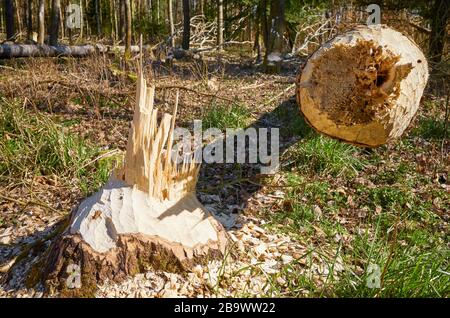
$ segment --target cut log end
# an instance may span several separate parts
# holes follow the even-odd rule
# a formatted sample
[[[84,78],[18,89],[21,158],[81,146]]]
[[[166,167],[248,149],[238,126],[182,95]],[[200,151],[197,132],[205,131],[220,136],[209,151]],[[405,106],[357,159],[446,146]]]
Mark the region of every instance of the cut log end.
[[[423,54],[415,44],[402,34],[384,26],[369,27],[362,26],[337,37],[324,45],[312,55],[299,78],[297,97],[301,110],[309,124],[320,132],[335,138],[358,145],[373,147],[379,146],[399,137],[407,127],[417,110],[428,76],[427,62]]]

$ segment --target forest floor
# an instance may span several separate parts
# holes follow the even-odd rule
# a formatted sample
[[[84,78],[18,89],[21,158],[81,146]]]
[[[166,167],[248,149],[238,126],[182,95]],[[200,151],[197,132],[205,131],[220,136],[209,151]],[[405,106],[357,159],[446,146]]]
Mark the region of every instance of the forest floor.
[[[144,69],[156,85],[156,107],[171,111],[177,90],[181,90],[177,125],[192,128],[192,119],[203,119],[203,127],[279,127],[282,150],[280,170],[271,176],[260,176],[258,164],[203,164],[197,190],[199,200],[225,225],[230,237],[230,249],[223,261],[215,261],[184,274],[149,271],[119,284],[105,283],[94,294],[98,297],[165,297],[172,296],[205,297],[224,296],[323,297],[381,297],[418,296],[441,297],[450,296],[450,243],[449,238],[450,200],[448,124],[448,97],[429,88],[413,124],[400,140],[376,149],[357,148],[317,134],[304,123],[295,99],[295,80],[302,61],[289,60],[280,75],[266,75],[246,57],[227,54],[211,62],[177,61],[170,70],[167,65],[147,62]],[[43,289],[34,276],[25,274],[45,251],[54,235],[57,226],[81,200],[104,184],[125,147],[135,96],[135,75],[133,66],[126,74],[118,58],[94,57],[87,59],[18,59],[0,63],[0,297],[43,297]]]

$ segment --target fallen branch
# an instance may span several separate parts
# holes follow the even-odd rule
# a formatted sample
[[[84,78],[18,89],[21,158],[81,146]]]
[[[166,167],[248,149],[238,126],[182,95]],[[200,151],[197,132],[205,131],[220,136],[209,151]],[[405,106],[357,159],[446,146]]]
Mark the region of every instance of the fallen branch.
[[[34,44],[0,44],[0,59],[5,59],[23,57],[60,57],[64,56],[79,57],[84,57],[98,53],[102,53],[117,52],[122,53],[126,50],[124,46],[108,46],[99,44],[93,45],[68,46],[62,45],[54,46]],[[141,49],[136,45],[131,47],[131,53],[138,53]],[[144,49],[148,49],[147,45]]]
[[[23,201],[19,200],[0,194],[0,198],[23,206],[34,205],[40,206],[49,210],[55,213],[60,214],[61,212],[51,207],[45,203],[44,202],[32,200],[28,201]]]

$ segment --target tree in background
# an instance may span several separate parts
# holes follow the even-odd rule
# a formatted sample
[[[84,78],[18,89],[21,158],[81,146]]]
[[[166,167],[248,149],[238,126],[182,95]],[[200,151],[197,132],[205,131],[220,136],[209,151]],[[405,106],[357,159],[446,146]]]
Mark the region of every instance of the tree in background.
[[[27,39],[30,40],[32,39],[33,27],[33,18],[32,20],[33,12],[33,2],[32,0],[28,0],[25,2],[26,6],[26,15],[27,33]]]
[[[271,0],[270,9],[270,17],[268,23],[270,26],[267,36],[266,49],[264,61],[264,64],[267,72],[272,73],[277,73],[281,70],[282,56],[284,52],[284,45],[285,19],[285,0]]]
[[[53,46],[54,46],[58,45],[59,27],[60,27],[61,19],[61,5],[60,0],[53,0],[52,3],[51,17],[51,21],[49,35],[49,44]]]
[[[217,41],[218,49],[221,50],[223,49],[223,27],[224,23],[223,18],[223,0],[217,0],[218,11],[217,18]]]
[[[183,0],[182,5],[183,3],[183,29],[182,48],[185,50],[189,50],[190,44],[190,5],[189,0]]]
[[[13,0],[4,0],[4,9],[6,28],[6,37],[7,41],[11,41],[14,40],[15,31],[14,30],[14,5]]]
[[[45,32],[45,0],[39,0],[38,20],[38,43],[40,44],[44,44]]]
[[[130,0],[122,0],[124,1],[125,19],[125,55],[130,58],[131,52],[131,46],[132,26],[132,14],[131,9]]]
[[[175,32],[174,22],[173,15],[173,9],[172,0],[168,0],[168,16],[170,28],[170,43],[172,47],[175,47],[175,40],[174,36]]]

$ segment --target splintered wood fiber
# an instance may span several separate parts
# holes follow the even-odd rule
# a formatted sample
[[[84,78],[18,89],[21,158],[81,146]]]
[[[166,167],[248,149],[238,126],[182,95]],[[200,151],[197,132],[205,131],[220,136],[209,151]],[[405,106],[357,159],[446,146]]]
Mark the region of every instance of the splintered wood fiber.
[[[425,56],[414,42],[402,34],[384,25],[364,26],[357,27],[326,42],[310,57],[298,78],[298,84],[296,96],[302,113],[309,124],[319,132],[340,140],[365,147],[376,147],[400,137],[408,127],[417,111],[428,79],[428,66]]]
[[[395,64],[399,61],[399,57],[388,50],[383,50],[382,46],[377,47],[373,41],[359,40],[355,46],[339,44],[322,54],[314,63],[316,67],[311,79],[315,86],[314,96],[319,101],[318,108],[337,124],[347,125],[360,124],[366,124],[384,116],[393,106],[399,94],[400,81],[410,72],[411,68],[410,64],[399,69],[395,68]]]

